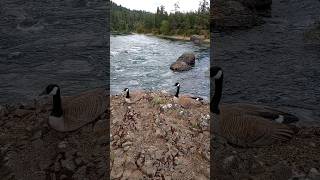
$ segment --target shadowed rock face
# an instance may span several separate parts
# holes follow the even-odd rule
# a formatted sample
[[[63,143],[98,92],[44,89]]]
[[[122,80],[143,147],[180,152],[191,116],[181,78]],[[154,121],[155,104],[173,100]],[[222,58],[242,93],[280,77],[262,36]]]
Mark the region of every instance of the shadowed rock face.
[[[107,22],[107,14],[106,0],[68,0],[64,1],[56,0],[51,1],[3,0],[0,3],[0,70],[1,72],[0,77],[1,81],[0,86],[0,103],[10,103],[33,99],[33,96],[49,83],[58,83],[67,90],[64,92],[68,94],[80,92],[87,89],[103,85],[107,82],[106,72],[108,64],[107,58],[109,53],[107,45],[109,40]]]

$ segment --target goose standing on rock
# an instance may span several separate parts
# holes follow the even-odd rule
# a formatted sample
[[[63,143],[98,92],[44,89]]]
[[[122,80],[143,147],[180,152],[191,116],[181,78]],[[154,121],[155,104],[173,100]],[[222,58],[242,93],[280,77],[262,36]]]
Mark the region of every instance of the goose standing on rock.
[[[128,88],[126,88],[123,90],[125,93],[125,102],[128,104],[132,104],[137,102],[142,99],[144,95],[142,94],[144,93],[139,93],[135,92],[137,93],[131,93],[131,95]]]
[[[55,84],[49,84],[46,88],[39,96],[46,95],[52,95],[53,102],[53,106],[51,114],[50,113],[48,124],[54,129],[58,131],[64,132],[73,131],[78,129],[89,123],[93,122],[95,120],[106,111],[107,107],[107,101],[108,95],[107,91],[103,88],[99,88],[84,92],[78,95],[66,98],[61,98],[60,91],[60,87]]]
[[[176,82],[178,83],[175,83],[175,85],[177,88],[176,94],[174,95],[173,99],[175,103],[180,105],[185,108],[189,108],[193,106],[200,106],[202,103],[203,98],[199,97],[195,97],[187,95],[179,95],[180,89],[180,83]]]
[[[213,116],[212,121],[213,125],[213,133],[222,137],[230,143],[238,146],[247,147],[258,147],[272,144],[276,142],[281,142],[290,140],[294,134],[294,130],[287,125],[285,125],[299,120],[298,118],[290,114],[264,106],[259,106],[251,104],[242,104],[238,103],[234,104],[223,104],[219,107],[220,100],[222,96],[223,72],[220,67],[215,66],[210,69],[210,77],[214,79],[215,83],[215,91],[210,104],[210,110]]]

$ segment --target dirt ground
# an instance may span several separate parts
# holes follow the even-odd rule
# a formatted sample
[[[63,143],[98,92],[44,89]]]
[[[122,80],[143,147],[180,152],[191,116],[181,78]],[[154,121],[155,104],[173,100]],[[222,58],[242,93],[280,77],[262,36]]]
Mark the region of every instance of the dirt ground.
[[[210,168],[209,159],[210,161],[209,148],[210,137],[209,128],[209,109],[207,103],[191,109],[185,109],[175,105],[172,101],[172,97],[164,93],[156,93],[147,93],[139,102],[128,105],[124,102],[124,98],[120,96],[116,96],[111,99],[111,117],[112,121],[111,126],[112,139],[111,144],[111,179],[147,179],[208,179],[210,174]]]
[[[208,103],[204,103],[198,107],[186,109],[174,104],[171,96],[163,92],[147,92],[141,100],[133,104],[125,104],[123,96],[111,96],[111,110],[110,161],[108,161],[108,146],[109,142],[106,113],[95,122],[87,125],[77,131],[66,133],[60,133],[50,128],[47,123],[50,108],[47,104],[39,106],[35,104],[10,106],[1,106],[0,115],[0,179],[121,179],[210,179],[270,179],[307,179],[316,180],[320,178],[320,127],[298,127],[299,131],[295,134],[293,139],[288,142],[260,148],[242,148],[232,146],[218,139],[213,134],[213,170],[210,175],[210,137],[209,124],[210,120]],[[107,170],[109,163],[111,171],[110,176]]]
[[[47,122],[49,115],[50,105],[38,106],[31,103],[30,105],[2,106],[0,108],[0,179],[6,180],[21,179],[34,179],[45,180],[49,179],[53,180],[60,179],[106,179],[110,174],[106,172],[107,166],[107,149],[109,142],[107,126],[106,125],[107,121],[106,114],[102,115],[96,122],[85,126],[77,131],[65,133],[58,132],[49,127]]]

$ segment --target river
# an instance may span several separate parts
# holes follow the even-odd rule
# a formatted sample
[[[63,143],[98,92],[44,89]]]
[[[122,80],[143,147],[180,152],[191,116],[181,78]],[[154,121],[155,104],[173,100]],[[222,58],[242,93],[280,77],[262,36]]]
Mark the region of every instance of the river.
[[[111,88],[111,92],[114,94],[120,94],[124,88],[128,88],[132,90],[165,90],[173,94],[177,88],[173,85],[178,81],[181,85],[181,90],[183,93],[187,93],[208,98],[209,94],[209,78],[207,74],[210,62],[209,53],[209,47],[204,45],[202,46],[198,46],[190,42],[176,41],[163,39],[152,36],[141,35],[133,34],[134,35],[111,36],[110,40],[111,68],[110,80]],[[185,52],[193,52],[196,56],[196,64],[192,70],[184,72],[174,72],[170,70],[171,63],[175,62],[179,56]]]
[[[223,98],[223,102],[251,102],[285,108],[302,118],[306,122],[320,122],[320,44],[306,42],[304,34],[313,27],[315,22],[320,21],[320,2],[317,0],[306,0],[302,1],[294,0],[274,0],[272,6],[271,17],[264,19],[266,23],[248,30],[237,31],[230,33],[212,33],[213,40],[212,63],[221,66],[225,72],[225,78]]]

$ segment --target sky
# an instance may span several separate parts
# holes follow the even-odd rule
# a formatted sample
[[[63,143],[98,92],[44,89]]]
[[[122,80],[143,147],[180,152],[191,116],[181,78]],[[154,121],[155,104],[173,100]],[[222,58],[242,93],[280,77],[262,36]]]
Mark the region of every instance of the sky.
[[[155,13],[157,9],[160,5],[164,5],[167,12],[173,12],[175,3],[178,2],[180,9],[180,11],[185,12],[190,11],[194,11],[198,9],[200,0],[111,0],[117,4],[132,10],[144,10],[146,11]]]

